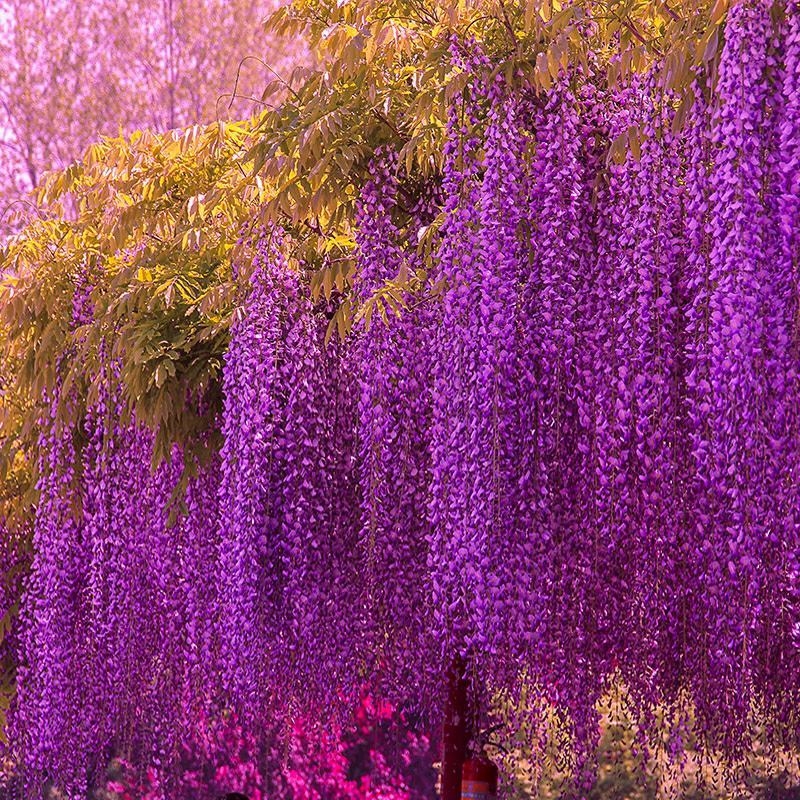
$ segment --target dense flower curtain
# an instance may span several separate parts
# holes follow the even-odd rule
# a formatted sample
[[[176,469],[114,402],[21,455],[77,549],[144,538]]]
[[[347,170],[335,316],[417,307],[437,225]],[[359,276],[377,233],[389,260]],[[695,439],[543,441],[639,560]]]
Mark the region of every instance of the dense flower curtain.
[[[183,456],[150,470],[150,434],[118,419],[113,358],[80,437],[42,421],[42,476],[35,528],[36,557],[27,593],[16,731],[29,774],[54,776],[77,795],[113,752],[167,769],[180,739],[209,708],[234,715],[252,731],[277,720],[347,713],[366,687],[436,722],[449,664],[463,658],[478,725],[502,694],[514,707],[524,692],[529,715],[556,708],[574,735],[577,755],[591,743],[597,724],[596,701],[612,680],[623,684],[642,725],[654,724],[656,707],[693,720],[706,740],[735,752],[759,721],[774,744],[796,740],[800,718],[800,10],[792,3],[778,22],[762,0],[747,0],[731,8],[718,75],[696,74],[693,108],[681,125],[675,102],[650,75],[610,90],[593,72],[570,71],[544,97],[510,87],[470,44],[453,42],[452,51],[472,77],[468,92],[452,101],[442,179],[409,197],[411,182],[392,152],[379,152],[360,200],[357,222],[358,289],[365,300],[400,272],[421,269],[417,243],[439,219],[432,290],[385,324],[377,316],[344,342],[326,341],[327,318],[287,259],[292,237],[274,228],[255,233],[257,256],[224,364],[221,452],[174,498]],[[609,144],[636,128],[640,133],[625,160],[608,158]]]

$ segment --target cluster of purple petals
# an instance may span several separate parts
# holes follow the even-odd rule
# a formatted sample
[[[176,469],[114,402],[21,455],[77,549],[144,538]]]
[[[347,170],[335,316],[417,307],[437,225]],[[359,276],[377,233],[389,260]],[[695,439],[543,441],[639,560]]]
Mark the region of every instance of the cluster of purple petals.
[[[75,482],[76,461],[71,431],[57,431],[48,419],[41,421],[48,434],[42,436],[42,447],[37,488],[41,495],[36,514],[33,542],[36,554],[26,590],[23,623],[22,661],[18,671],[18,718],[14,721],[25,736],[26,760],[34,770],[49,766],[78,790],[82,789],[81,738],[87,732],[74,724],[73,709],[84,705],[82,677],[85,634],[81,580],[85,562],[85,543],[76,509],[66,488]],[[50,403],[54,415],[57,403],[55,399]]]
[[[449,110],[444,154],[441,242],[437,254],[437,282],[446,289],[434,319],[430,347],[433,357],[430,387],[433,414],[430,427],[431,479],[427,507],[430,522],[429,553],[426,566],[430,572],[434,632],[441,645],[434,655],[444,667],[455,651],[470,646],[473,615],[483,616],[486,601],[479,590],[486,556],[485,541],[487,530],[479,504],[470,502],[471,494],[483,480],[479,437],[480,367],[480,269],[483,245],[480,223],[480,139],[474,132],[480,110],[479,101],[485,89],[477,81],[473,91],[453,103]],[[468,55],[464,68],[478,72],[484,65],[479,57]]]
[[[784,288],[789,293],[786,302],[791,311],[792,320],[788,326],[789,352],[793,357],[796,371],[800,352],[800,226],[800,127],[800,22],[800,5],[795,0],[787,5],[787,20],[783,34],[783,41],[778,42],[777,51],[783,59],[782,88],[783,106],[777,127],[777,152],[773,160],[774,174],[779,182],[777,200],[782,248],[780,259],[785,266],[788,283]],[[784,576],[777,594],[788,591],[788,620],[782,632],[788,631],[797,651],[800,650],[800,550],[795,539],[795,547],[779,547]],[[790,429],[796,432],[800,424],[797,394],[798,390],[795,371],[795,381],[788,394],[793,400],[793,408],[787,415]],[[794,460],[795,476],[800,463],[795,453]],[[798,525],[796,509],[793,524]],[[780,602],[777,596],[773,602]]]
[[[55,421],[60,398],[52,398],[50,416],[42,420],[39,500],[34,527],[34,560],[24,595],[17,705],[11,723],[12,752],[21,763],[24,791],[37,798],[53,782],[69,797],[83,798],[102,776],[112,756],[157,769],[172,763],[180,739],[191,726],[196,700],[208,682],[199,679],[199,666],[208,637],[209,574],[201,565],[215,539],[217,479],[211,468],[190,480],[185,499],[188,509],[176,525],[170,525],[171,500],[183,468],[181,453],[174,451],[171,461],[151,470],[152,434],[139,425],[123,425],[116,365],[110,364],[99,378],[95,403],[87,410],[81,432]],[[80,453],[76,444],[80,437],[84,442]]]
[[[401,686],[410,688],[412,697],[429,679],[430,664],[421,667],[417,653],[430,651],[436,644],[430,635],[431,607],[429,602],[427,560],[431,527],[425,512],[431,465],[428,433],[431,417],[429,338],[431,334],[431,309],[418,303],[397,317],[390,311],[387,324],[375,316],[369,329],[360,331],[353,350],[358,396],[356,436],[357,448],[359,549],[365,562],[363,597],[365,620],[363,647],[374,655],[372,666],[376,679],[389,690]],[[396,222],[399,164],[390,153],[382,153],[373,161],[370,179],[361,192],[358,209],[358,287],[363,300],[382,288],[385,282],[421,268],[413,230],[410,242],[403,238]]]
[[[220,671],[226,696],[245,721],[253,721],[287,698],[300,698],[307,704],[347,698],[357,685],[358,639],[364,633],[362,567],[351,555],[357,544],[354,416],[355,402],[347,351],[335,343],[325,346],[326,319],[301,286],[299,275],[287,266],[280,230],[263,232],[256,241],[256,257],[242,316],[234,325],[224,373],[225,400],[219,510],[220,535],[217,572]]]
[[[655,725],[654,708],[668,709],[732,752],[747,745],[754,722],[764,723],[771,741],[796,742],[800,721],[800,35],[800,10],[793,1],[774,14],[766,0],[741,0],[730,9],[718,71],[695,75],[695,102],[681,131],[675,124],[676,101],[652,75],[608,91],[590,68],[565,70],[544,95],[510,88],[475,49],[453,45],[454,60],[473,80],[450,107],[441,180],[421,201],[393,152],[377,153],[357,210],[357,292],[364,301],[392,280],[422,267],[416,241],[439,213],[432,295],[408,295],[408,310],[358,329],[347,342],[325,341],[329,310],[311,302],[301,269],[289,264],[290,239],[278,229],[259,230],[246,297],[236,314],[223,372],[222,447],[218,460],[191,481],[174,525],[168,513],[182,458],[150,471],[151,434],[121,425],[113,365],[86,420],[83,450],[48,417],[43,422],[34,568],[27,591],[18,726],[28,768],[79,791],[107,753],[164,767],[175,755],[181,730],[208,711],[234,714],[250,737],[276,719],[306,719],[353,707],[362,687],[436,719],[452,663],[464,663],[477,723],[498,695],[563,714],[579,742],[590,743],[597,728],[597,700],[612,680],[623,682],[643,732]],[[621,164],[606,158],[609,143],[624,135],[641,143]]]

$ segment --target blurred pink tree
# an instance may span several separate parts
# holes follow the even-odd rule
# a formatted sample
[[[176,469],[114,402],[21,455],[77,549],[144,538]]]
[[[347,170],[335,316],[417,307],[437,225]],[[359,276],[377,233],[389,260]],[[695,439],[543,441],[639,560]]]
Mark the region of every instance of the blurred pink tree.
[[[65,167],[80,155],[86,145],[104,135],[114,135],[144,127],[160,131],[229,117],[245,117],[261,106],[261,91],[275,73],[288,73],[306,58],[297,42],[278,42],[264,31],[262,22],[279,4],[279,0],[0,0],[0,232],[9,228],[11,211],[19,212],[26,194],[37,186],[44,171]]]

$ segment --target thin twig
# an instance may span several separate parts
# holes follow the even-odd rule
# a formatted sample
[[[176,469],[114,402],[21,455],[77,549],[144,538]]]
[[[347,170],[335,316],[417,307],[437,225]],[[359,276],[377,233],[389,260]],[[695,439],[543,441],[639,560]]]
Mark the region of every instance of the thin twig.
[[[301,99],[299,95],[284,78],[262,59],[256,56],[249,55],[241,59],[238,66],[231,101],[229,105],[229,111],[233,103],[233,100],[236,95],[240,78],[241,69],[245,61],[250,60],[256,60],[261,64],[279,80],[293,95],[297,100]]]
[[[230,110],[234,99],[243,99],[262,105],[274,111],[278,107],[252,96],[231,92],[233,93],[224,93],[218,96],[215,105],[217,117],[217,122],[220,122],[219,111],[219,107],[220,101],[229,96],[232,99],[228,105],[228,110]]]
[[[371,110],[373,114],[378,120],[382,122],[386,125],[401,139],[405,139],[405,138],[391,121],[376,108],[372,107]]]
[[[666,1],[667,0],[662,0],[662,4],[664,8],[671,18],[675,21],[681,21],[681,17],[675,13]]]
[[[505,25],[514,43],[514,48],[515,52],[519,53],[519,42],[510,20],[503,0],[500,0],[500,6]]]
[[[660,56],[663,55],[657,46],[643,37],[642,35],[629,19],[626,17],[622,19],[623,24],[627,27],[637,40],[647,47],[652,48],[655,53]]]

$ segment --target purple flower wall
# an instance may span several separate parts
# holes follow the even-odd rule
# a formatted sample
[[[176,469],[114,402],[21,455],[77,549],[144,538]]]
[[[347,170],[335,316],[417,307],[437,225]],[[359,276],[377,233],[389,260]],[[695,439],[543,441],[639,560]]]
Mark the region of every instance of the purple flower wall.
[[[410,210],[404,190],[411,182],[392,153],[376,157],[358,206],[356,260],[362,301],[401,271],[422,267],[416,244],[432,217],[441,212],[434,282],[443,292],[342,342],[325,343],[326,318],[287,259],[290,233],[262,230],[247,296],[236,317],[226,361],[219,458],[189,482],[183,513],[169,525],[170,497],[181,473],[181,455],[151,472],[149,433],[116,423],[112,364],[98,407],[88,411],[82,455],[71,437],[42,420],[42,474],[15,723],[20,751],[30,774],[55,776],[77,796],[110,753],[166,768],[182,737],[209,708],[235,713],[247,730],[274,729],[273,721],[352,709],[364,685],[436,722],[448,666],[457,654],[467,663],[476,722],[484,722],[497,693],[525,691],[566,715],[579,742],[590,743],[596,728],[596,701],[612,679],[624,682],[644,726],[657,706],[693,709],[700,732],[732,752],[746,746],[753,721],[765,721],[774,742],[797,742],[800,693],[800,23],[796,5],[776,24],[762,0],[745,0],[731,10],[713,98],[707,75],[697,74],[696,101],[683,130],[674,125],[675,103],[651,77],[607,91],[587,72],[564,73],[545,97],[511,89],[476,54],[452,47],[474,77],[468,94],[452,102],[441,185],[427,187]],[[642,132],[641,150],[620,163],[605,159],[608,143],[634,125]]]

